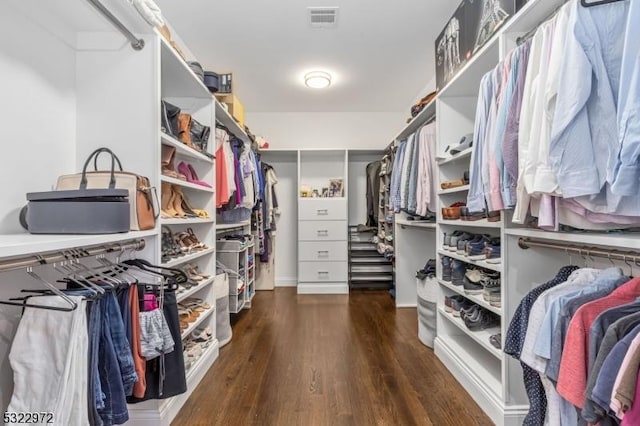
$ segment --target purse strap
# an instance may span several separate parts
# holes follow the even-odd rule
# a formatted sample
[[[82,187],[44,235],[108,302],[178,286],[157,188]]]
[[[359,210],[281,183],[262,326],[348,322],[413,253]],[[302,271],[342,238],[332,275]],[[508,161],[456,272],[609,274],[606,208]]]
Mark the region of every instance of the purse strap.
[[[88,181],[86,175],[88,166],[91,160],[94,159],[94,166],[97,172],[97,158],[101,153],[106,152],[111,155],[111,173],[109,185],[109,189],[114,189],[116,184],[115,173],[115,167],[116,161],[120,169],[122,172],[122,167],[120,162],[116,155],[108,148],[103,147],[95,150],[96,151],[92,152],[85,162],[82,173],[82,177],[80,183],[80,189],[86,189]]]

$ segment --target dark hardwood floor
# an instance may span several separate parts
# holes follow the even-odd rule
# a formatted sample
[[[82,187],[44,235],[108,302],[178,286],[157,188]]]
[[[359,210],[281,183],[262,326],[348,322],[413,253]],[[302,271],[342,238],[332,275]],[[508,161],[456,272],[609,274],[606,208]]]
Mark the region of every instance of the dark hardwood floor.
[[[251,310],[241,313],[233,327],[233,341],[221,349],[220,356],[174,421],[172,426],[221,425],[333,426],[344,425],[426,425],[443,426],[492,425],[490,420],[435,356],[432,350],[422,345],[417,338],[416,310],[412,309],[396,309],[387,292],[357,292],[347,296],[298,296],[293,288],[281,289],[271,292],[258,292]]]

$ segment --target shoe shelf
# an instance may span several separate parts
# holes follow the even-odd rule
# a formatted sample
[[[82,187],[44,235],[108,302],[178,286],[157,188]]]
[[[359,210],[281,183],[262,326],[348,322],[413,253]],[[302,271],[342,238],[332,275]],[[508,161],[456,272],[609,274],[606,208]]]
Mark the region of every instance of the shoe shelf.
[[[216,220],[212,218],[202,219],[204,218],[161,218],[160,221],[161,225],[180,225],[203,224],[208,224],[212,223]]]
[[[215,248],[207,248],[209,249],[202,250],[172,259],[166,263],[162,263],[163,267],[171,268],[179,265],[193,261],[203,256],[211,254],[215,252]]]
[[[443,256],[447,256],[464,262],[470,264],[490,270],[500,272],[502,272],[502,264],[500,263],[495,264],[480,260],[470,260],[467,256],[461,255],[455,252],[448,251],[441,248],[437,253]]]
[[[204,163],[213,164],[214,160],[198,151],[186,145],[179,140],[174,137],[163,132],[161,132],[161,140],[163,145],[174,147],[176,150],[176,154],[185,157],[187,157],[192,160],[200,161]]]
[[[492,346],[489,340],[491,336],[500,332],[500,327],[494,327],[482,330],[473,331],[466,327],[464,321],[460,318],[446,312],[442,307],[438,307],[439,314],[448,321],[453,324],[459,329],[492,355],[501,361],[502,357],[502,351]]]
[[[211,286],[215,279],[215,275],[206,280],[201,282],[197,285],[193,286],[192,288],[176,295],[178,303]]]
[[[438,195],[452,194],[456,193],[465,192],[469,190],[470,186],[469,184],[461,186],[438,191]]]
[[[187,337],[195,330],[207,320],[215,311],[215,307],[211,307],[200,314],[198,318],[185,329],[181,334],[182,341]]]
[[[141,238],[154,237],[158,235],[158,229],[153,229],[142,231],[131,231],[126,233],[106,234],[80,235],[30,234],[26,232],[22,232],[11,234],[4,234],[0,235],[0,239],[2,242],[0,246],[0,258],[6,258],[37,253],[65,250],[85,246],[111,244]]]
[[[216,231],[228,231],[235,230],[241,228],[243,228],[250,225],[250,221],[248,219],[247,221],[235,223],[216,223]]]
[[[178,179],[162,175],[161,177],[161,181],[167,183],[173,184],[185,188],[205,192],[209,193],[213,193],[215,189],[192,183]]]
[[[498,315],[502,316],[502,309],[498,307],[492,305],[483,298],[482,294],[478,295],[474,295],[465,293],[463,286],[457,286],[449,282],[445,281],[441,279],[438,279],[439,284],[444,287],[464,297],[472,302],[477,304],[482,307]]]
[[[478,388],[482,390],[483,394],[489,395],[491,400],[498,401],[502,398],[502,386],[500,362],[495,359],[496,358],[486,351],[479,351],[475,342],[469,339],[445,335],[438,333],[435,343],[435,348],[436,354],[460,382],[461,378],[465,382],[470,379],[473,380],[474,388]],[[462,377],[458,377],[457,372],[462,373]],[[451,365],[452,361],[456,365]]]
[[[486,219],[477,220],[473,221],[465,221],[460,219],[454,220],[445,219],[439,218],[440,225],[445,225],[461,227],[489,228],[493,228],[498,229],[502,227],[502,221],[490,222]]]
[[[208,347],[204,350],[202,354],[191,366],[186,373],[186,378],[189,388],[196,385],[196,383],[192,384],[190,383],[195,376],[197,372],[204,369],[203,374],[210,368],[207,365],[217,358],[219,349],[219,342],[213,337]]]
[[[440,166],[460,161],[464,159],[468,159],[471,155],[473,148],[471,147],[462,151],[455,155],[452,155],[451,157],[443,159],[439,161],[436,163]]]

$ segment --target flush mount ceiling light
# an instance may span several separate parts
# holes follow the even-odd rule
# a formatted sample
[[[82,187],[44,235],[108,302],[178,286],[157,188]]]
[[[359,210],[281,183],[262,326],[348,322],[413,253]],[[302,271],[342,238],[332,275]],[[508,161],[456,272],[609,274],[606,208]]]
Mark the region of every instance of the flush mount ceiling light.
[[[322,89],[330,86],[332,77],[329,73],[321,71],[313,71],[308,73],[304,75],[305,86],[316,89]]]

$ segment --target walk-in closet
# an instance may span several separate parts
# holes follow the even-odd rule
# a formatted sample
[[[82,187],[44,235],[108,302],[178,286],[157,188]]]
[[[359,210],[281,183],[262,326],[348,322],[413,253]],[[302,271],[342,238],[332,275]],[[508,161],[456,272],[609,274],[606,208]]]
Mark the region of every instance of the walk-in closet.
[[[4,156],[0,174],[0,384],[3,424],[76,426],[291,425],[483,425],[517,426],[640,425],[640,160],[640,2],[636,0],[484,0],[369,2],[286,0],[274,3],[149,0],[3,0],[0,4],[0,85]]]

